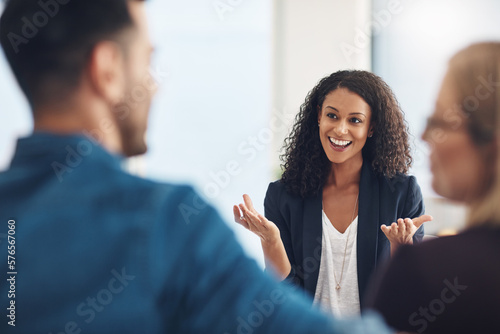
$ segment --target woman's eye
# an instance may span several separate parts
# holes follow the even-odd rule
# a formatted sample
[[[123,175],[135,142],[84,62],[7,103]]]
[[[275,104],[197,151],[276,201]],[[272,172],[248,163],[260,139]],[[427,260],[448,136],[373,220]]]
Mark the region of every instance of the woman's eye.
[[[361,120],[357,118],[352,118],[351,121],[353,123],[361,123]]]
[[[330,118],[335,119],[337,118],[337,115],[332,113],[328,113],[326,116]]]

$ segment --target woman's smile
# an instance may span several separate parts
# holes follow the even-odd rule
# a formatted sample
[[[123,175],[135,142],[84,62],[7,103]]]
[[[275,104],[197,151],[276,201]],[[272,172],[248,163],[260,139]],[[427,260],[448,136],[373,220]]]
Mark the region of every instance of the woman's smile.
[[[332,149],[338,152],[343,152],[347,150],[350,146],[352,143],[352,141],[341,140],[330,137],[328,137],[330,142],[330,147],[331,145]]]

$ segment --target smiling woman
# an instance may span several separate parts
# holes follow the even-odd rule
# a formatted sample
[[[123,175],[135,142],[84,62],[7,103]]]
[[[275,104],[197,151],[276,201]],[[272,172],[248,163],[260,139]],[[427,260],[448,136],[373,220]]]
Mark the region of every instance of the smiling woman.
[[[400,244],[420,241],[423,235],[422,223],[433,218],[423,215],[424,209],[421,193],[414,177],[406,175],[412,161],[408,140],[408,131],[403,114],[391,90],[380,77],[365,71],[339,71],[323,79],[312,89],[302,106],[290,135],[285,141],[285,152],[282,157],[284,170],[281,180],[270,183],[265,200],[265,217],[256,212],[248,196],[244,196],[245,203],[234,207],[235,221],[260,236],[267,266],[277,272],[278,276],[303,288],[325,310],[342,317],[359,313],[369,278],[377,268]]]

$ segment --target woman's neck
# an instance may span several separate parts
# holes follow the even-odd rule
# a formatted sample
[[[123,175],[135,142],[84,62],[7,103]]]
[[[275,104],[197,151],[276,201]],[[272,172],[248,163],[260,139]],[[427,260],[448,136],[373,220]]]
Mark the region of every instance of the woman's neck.
[[[361,176],[361,171],[363,163],[363,158],[360,154],[359,157],[353,158],[346,161],[342,163],[332,163],[331,171],[327,181],[327,186],[332,186],[340,189],[351,186],[353,184],[359,184]]]

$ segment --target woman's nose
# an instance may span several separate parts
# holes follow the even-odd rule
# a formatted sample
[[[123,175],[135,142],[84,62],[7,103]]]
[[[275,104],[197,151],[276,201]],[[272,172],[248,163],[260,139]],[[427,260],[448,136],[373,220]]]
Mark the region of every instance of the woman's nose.
[[[341,121],[335,129],[335,133],[336,131],[337,135],[343,135],[347,134],[348,130],[348,129],[345,123]]]
[[[421,136],[421,139],[424,141],[429,142],[428,133],[428,128],[427,125],[423,132]]]

